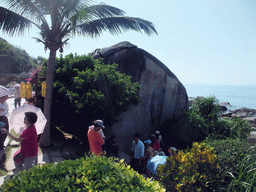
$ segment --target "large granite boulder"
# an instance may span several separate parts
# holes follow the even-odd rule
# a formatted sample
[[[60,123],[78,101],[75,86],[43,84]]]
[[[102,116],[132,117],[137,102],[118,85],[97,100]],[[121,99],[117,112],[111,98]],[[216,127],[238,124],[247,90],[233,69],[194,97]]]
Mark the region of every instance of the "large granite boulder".
[[[139,82],[141,89],[140,97],[143,101],[137,106],[133,106],[127,111],[118,117],[118,121],[109,129],[105,129],[104,131],[107,137],[112,134],[116,136],[116,139],[119,144],[121,151],[129,153],[134,133],[138,132],[141,136],[141,140],[143,141],[149,138],[150,134],[157,129],[160,129],[163,140],[166,145],[173,146],[175,142],[190,142],[189,136],[190,132],[189,130],[183,130],[183,127],[176,127],[174,131],[174,123],[179,125],[179,121],[182,111],[188,108],[188,97],[185,88],[178,79],[166,66],[153,56],[144,50],[128,42],[122,42],[110,47],[101,49],[92,55],[94,59],[102,57],[106,64],[110,64],[117,63],[119,71],[133,77],[132,78],[132,82]]]

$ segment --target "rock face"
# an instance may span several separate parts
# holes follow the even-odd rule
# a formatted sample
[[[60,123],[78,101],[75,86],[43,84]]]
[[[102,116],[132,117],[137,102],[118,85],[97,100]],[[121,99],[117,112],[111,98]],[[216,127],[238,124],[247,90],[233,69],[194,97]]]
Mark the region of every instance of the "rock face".
[[[126,152],[130,151],[134,133],[138,132],[141,136],[142,141],[148,139],[149,135],[157,129],[160,129],[163,140],[166,145],[175,140],[174,135],[172,132],[172,126],[171,122],[174,122],[179,119],[182,111],[188,108],[188,97],[185,88],[178,79],[166,66],[153,56],[147,52],[128,42],[121,42],[111,47],[102,49],[92,55],[94,59],[102,57],[106,64],[110,64],[117,63],[119,71],[127,75],[132,76],[132,82],[139,82],[141,89],[140,97],[143,101],[137,106],[133,106],[127,111],[118,117],[118,122],[113,125],[109,130],[105,129],[104,131],[107,136],[114,134],[122,152]],[[180,136],[179,140],[187,143],[189,131],[184,131]],[[166,122],[170,122],[170,124],[166,124]],[[165,123],[164,127],[161,126]]]

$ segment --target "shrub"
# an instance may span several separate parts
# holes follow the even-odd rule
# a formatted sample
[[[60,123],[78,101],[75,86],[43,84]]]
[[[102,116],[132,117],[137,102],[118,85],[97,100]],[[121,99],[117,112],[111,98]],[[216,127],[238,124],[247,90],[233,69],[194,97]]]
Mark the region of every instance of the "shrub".
[[[226,122],[226,124],[230,129],[230,133],[229,137],[235,139],[235,138],[246,139],[248,138],[248,136],[252,130],[252,129],[248,122],[238,117],[233,118],[235,119],[223,119],[222,121]]]
[[[71,54],[64,57],[57,58],[55,69],[52,112],[52,121],[59,127],[63,127],[63,131],[70,133],[80,138],[86,134],[89,126],[94,119],[102,119],[107,127],[108,126],[115,122],[117,117],[123,112],[125,112],[130,106],[139,104],[140,100],[140,87],[138,83],[132,83],[131,77],[117,71],[117,64],[107,65],[104,64],[102,59],[92,59],[92,57],[84,55],[80,56]],[[43,69],[41,73],[45,73],[45,69]],[[86,125],[82,129],[80,125]]]
[[[227,138],[229,139],[221,140],[210,140],[208,139],[204,141],[208,146],[214,148],[215,153],[218,157],[220,168],[222,172],[230,172],[234,171],[239,164],[246,156],[253,155],[255,152],[255,148],[252,146],[245,140],[237,138],[238,139]]]
[[[160,182],[164,185],[167,191],[209,191],[218,187],[216,181],[220,178],[219,171],[219,166],[217,162],[217,154],[216,156],[212,148],[208,147],[207,145],[203,143],[199,144],[195,142],[190,150],[183,151],[179,150],[178,152],[173,151],[173,155],[167,158],[165,165],[160,165],[157,170],[157,174],[160,178]]]
[[[122,160],[117,161],[117,159],[95,156],[93,157],[89,157],[77,159],[76,161],[70,160],[64,161],[57,164],[50,164],[38,165],[28,171],[24,171],[15,176],[10,180],[4,182],[0,189],[4,191],[20,192],[21,191],[31,191],[35,192],[40,191],[78,192],[87,191],[166,191],[159,184],[158,182],[150,179],[146,179],[141,175],[129,168]]]
[[[244,158],[235,168],[232,172],[228,172],[228,176],[230,177],[231,182],[225,187],[225,191],[229,192],[240,191],[256,191],[256,163],[255,158],[256,160],[256,155],[254,154],[255,155],[250,155]]]
[[[224,119],[220,117],[221,113],[217,98],[211,95],[210,97],[199,99],[191,106],[187,113],[190,124],[192,128],[193,132],[192,136],[194,141],[201,141],[207,138],[214,139],[237,138],[246,139],[251,130],[249,124],[245,121],[239,118],[231,119]]]

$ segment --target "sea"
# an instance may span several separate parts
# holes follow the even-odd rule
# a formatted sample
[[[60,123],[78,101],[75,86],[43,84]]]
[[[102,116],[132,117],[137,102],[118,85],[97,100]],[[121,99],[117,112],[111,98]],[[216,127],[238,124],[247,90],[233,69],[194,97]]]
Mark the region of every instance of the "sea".
[[[203,96],[203,97],[214,96],[219,100],[219,103],[224,102],[229,102],[231,105],[230,110],[233,110],[238,109],[244,107],[256,110],[256,85],[212,85],[192,84],[183,84],[186,89],[188,96],[188,97],[192,97]]]

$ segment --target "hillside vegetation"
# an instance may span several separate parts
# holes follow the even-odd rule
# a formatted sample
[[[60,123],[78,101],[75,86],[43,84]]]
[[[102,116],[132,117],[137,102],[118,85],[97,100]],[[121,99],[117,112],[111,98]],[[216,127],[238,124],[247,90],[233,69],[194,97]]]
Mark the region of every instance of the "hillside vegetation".
[[[29,56],[29,55],[26,51],[14,46],[9,43],[4,39],[0,38],[0,83],[1,85],[5,85],[9,83],[11,81],[15,81],[17,77],[18,74],[30,71],[32,68],[36,67],[37,63],[37,59],[35,59]],[[23,78],[26,78],[26,75],[23,74]]]

